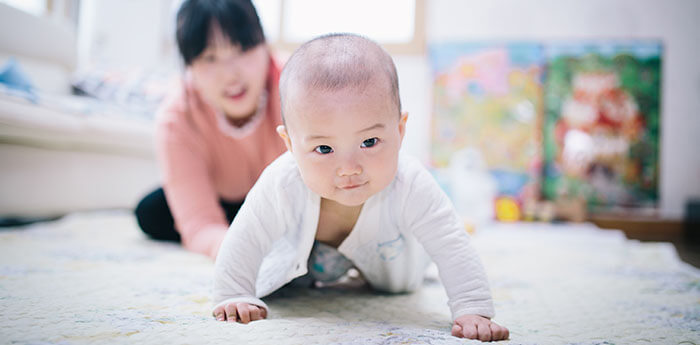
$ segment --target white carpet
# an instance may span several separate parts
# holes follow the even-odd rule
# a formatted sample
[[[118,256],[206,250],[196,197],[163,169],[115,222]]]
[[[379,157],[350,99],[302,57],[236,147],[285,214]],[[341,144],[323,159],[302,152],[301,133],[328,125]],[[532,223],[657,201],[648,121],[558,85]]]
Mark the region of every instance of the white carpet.
[[[455,338],[450,335],[451,324],[444,291],[432,272],[419,292],[405,295],[383,295],[364,290],[290,290],[267,300],[272,310],[269,319],[245,325],[218,322],[210,317],[212,262],[205,257],[186,252],[177,246],[149,241],[139,231],[132,216],[126,212],[74,214],[61,220],[22,228],[0,229],[0,343],[49,344],[131,343],[138,344],[313,344],[452,344],[477,343]],[[531,224],[484,229],[473,238],[487,269],[496,306],[496,321],[510,329],[512,338],[502,344],[700,344],[700,271],[679,261],[672,245],[629,241],[619,232],[599,230],[590,225],[560,226]]]

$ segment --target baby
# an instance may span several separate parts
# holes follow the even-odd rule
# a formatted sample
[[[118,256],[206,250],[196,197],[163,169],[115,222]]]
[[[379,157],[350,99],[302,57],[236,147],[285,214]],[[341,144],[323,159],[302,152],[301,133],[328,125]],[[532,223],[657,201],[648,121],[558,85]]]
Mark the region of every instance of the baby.
[[[216,259],[214,292],[216,305],[212,313],[217,320],[246,323],[266,318],[269,308],[261,299],[300,276],[323,282],[340,278],[352,267],[358,269],[371,288],[391,292],[413,291],[420,286],[426,269],[432,259],[437,265],[448,296],[453,320],[452,335],[485,341],[507,339],[509,330],[491,321],[494,310],[485,272],[460,219],[446,195],[419,162],[399,153],[408,115],[401,112],[397,73],[391,57],[373,41],[351,34],[332,34],[317,38],[304,44],[291,56],[282,73],[280,83],[281,106],[284,124],[277,129],[288,150],[266,168],[250,192],[226,235]]]

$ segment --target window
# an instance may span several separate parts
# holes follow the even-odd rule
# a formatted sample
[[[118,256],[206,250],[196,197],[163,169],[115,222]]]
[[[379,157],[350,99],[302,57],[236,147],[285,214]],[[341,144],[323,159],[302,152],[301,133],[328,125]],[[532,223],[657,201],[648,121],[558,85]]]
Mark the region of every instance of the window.
[[[23,11],[31,14],[35,16],[44,16],[47,12],[47,0],[0,0],[0,3],[4,3],[10,6],[14,7]]]
[[[355,0],[351,1],[343,0],[254,0],[257,9],[269,42],[281,50],[292,51],[302,43],[319,35],[332,32],[351,32],[366,36],[378,42],[393,54],[423,53],[425,44],[424,13],[425,0]]]

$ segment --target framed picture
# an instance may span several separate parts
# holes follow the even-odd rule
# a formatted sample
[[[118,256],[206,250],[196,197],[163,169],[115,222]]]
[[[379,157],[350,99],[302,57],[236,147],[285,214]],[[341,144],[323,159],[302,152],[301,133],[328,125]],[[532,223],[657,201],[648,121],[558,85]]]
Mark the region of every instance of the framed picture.
[[[445,43],[430,45],[429,50],[433,74],[432,163],[437,168],[447,167],[455,154],[466,148],[475,149],[480,153],[490,173],[497,180],[498,196],[514,197],[521,204],[534,200],[548,200],[563,204],[572,201],[585,205],[589,212],[607,212],[621,208],[628,209],[655,208],[658,203],[659,138],[662,44],[658,41],[627,41],[566,42],[546,43]]]
[[[659,126],[662,45],[656,41],[628,41],[624,42],[576,42],[544,45],[544,54],[547,60],[547,73],[544,91],[545,118],[543,131],[544,163],[542,186],[543,197],[550,200],[584,198],[591,212],[609,211],[615,208],[638,208],[655,207],[658,202]]]
[[[534,43],[443,43],[430,46],[429,51],[433,73],[434,87],[433,93],[432,162],[435,167],[442,168],[447,166],[455,153],[464,149],[471,149],[479,152],[489,171],[497,182],[497,195],[507,195],[520,199],[537,196],[541,165],[541,144],[542,100],[544,69],[544,57],[541,45]]]

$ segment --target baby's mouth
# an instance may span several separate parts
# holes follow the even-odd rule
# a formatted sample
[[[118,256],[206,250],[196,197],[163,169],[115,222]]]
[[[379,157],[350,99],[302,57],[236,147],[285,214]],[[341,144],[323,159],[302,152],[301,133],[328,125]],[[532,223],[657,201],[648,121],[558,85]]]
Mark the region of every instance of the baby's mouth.
[[[365,183],[353,184],[345,185],[338,187],[341,189],[345,190],[349,190],[356,189],[363,186],[367,184],[367,182],[363,182]]]

